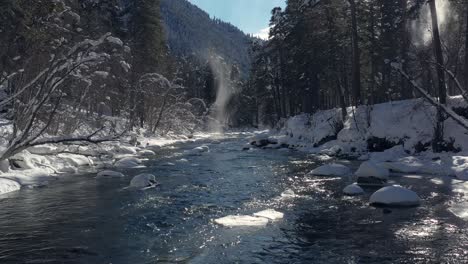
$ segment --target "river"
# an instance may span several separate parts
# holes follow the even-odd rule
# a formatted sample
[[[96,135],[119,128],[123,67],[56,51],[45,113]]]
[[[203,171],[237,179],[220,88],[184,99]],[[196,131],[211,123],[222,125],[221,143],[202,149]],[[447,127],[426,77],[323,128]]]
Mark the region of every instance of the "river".
[[[447,204],[457,198],[449,184],[444,184],[445,178],[398,175],[394,180],[417,191],[423,200],[421,207],[402,209],[375,208],[368,205],[369,192],[362,197],[345,197],[341,191],[352,179],[313,177],[306,173],[322,163],[312,156],[300,152],[271,150],[240,151],[245,138],[236,134],[222,138],[220,144],[209,144],[210,152],[197,156],[187,156],[184,151],[199,146],[201,142],[178,144],[166,147],[145,164],[148,168],[126,171],[127,178],[97,179],[94,174],[65,176],[44,188],[23,190],[0,198],[0,263],[94,263],[98,264],[163,263],[369,263],[468,263],[468,230],[465,222],[447,211]],[[213,219],[235,214],[250,214],[265,209],[274,209],[284,213],[284,219],[270,223],[265,227],[225,228],[214,223]],[[143,191],[126,189],[131,177],[144,172],[154,173],[160,185],[156,188]],[[293,190],[297,197],[281,197],[285,190]],[[358,163],[342,161],[354,169]]]

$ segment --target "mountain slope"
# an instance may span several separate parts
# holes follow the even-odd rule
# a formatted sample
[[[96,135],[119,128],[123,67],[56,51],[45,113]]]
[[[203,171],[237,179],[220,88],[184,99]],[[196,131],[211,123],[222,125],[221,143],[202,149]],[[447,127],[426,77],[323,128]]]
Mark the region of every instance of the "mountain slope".
[[[245,74],[250,67],[249,45],[250,41],[250,37],[234,26],[218,19],[213,19],[204,11],[186,0],[161,0],[161,11],[165,26],[169,46],[172,53],[177,56],[185,56],[194,54],[201,60],[207,59],[211,55],[217,54],[225,58],[227,62],[238,65]]]

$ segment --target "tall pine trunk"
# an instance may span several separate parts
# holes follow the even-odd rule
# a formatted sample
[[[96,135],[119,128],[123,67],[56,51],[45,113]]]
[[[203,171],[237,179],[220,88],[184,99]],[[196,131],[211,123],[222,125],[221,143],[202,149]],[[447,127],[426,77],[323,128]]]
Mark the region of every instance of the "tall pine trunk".
[[[436,5],[435,0],[430,0],[429,5],[431,13],[432,24],[433,40],[434,51],[437,65],[436,64],[437,70],[438,84],[437,88],[439,99],[440,104],[444,105],[446,104],[447,94],[445,80],[445,73],[443,68],[444,64],[444,60],[443,56],[440,36],[438,23],[438,19]],[[440,106],[437,111],[437,122],[434,135],[433,148],[434,152],[439,152],[443,151],[444,125],[445,117]]]
[[[361,104],[361,92],[360,59],[359,42],[358,37],[357,20],[356,9],[356,5],[355,0],[349,0],[351,10],[352,30],[352,39],[353,57],[352,62],[353,60],[352,73],[352,85],[354,101],[355,105],[357,106]]]
[[[465,81],[465,88],[467,92],[468,90],[468,0],[466,3],[466,29],[465,52],[465,75],[464,73]]]

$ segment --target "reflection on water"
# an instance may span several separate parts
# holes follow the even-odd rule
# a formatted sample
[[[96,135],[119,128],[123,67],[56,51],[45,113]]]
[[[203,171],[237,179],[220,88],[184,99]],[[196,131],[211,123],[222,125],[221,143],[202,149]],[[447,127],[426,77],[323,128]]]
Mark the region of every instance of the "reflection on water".
[[[363,197],[343,197],[341,189],[349,183],[349,179],[312,177],[306,173],[323,162],[300,153],[269,150],[250,152],[240,151],[243,140],[225,139],[222,143],[209,145],[211,151],[200,156],[187,156],[181,153],[201,143],[181,145],[163,150],[160,159],[148,162],[148,168],[137,171],[127,171],[128,177],[121,179],[95,179],[93,175],[66,177],[46,188],[26,190],[6,196],[0,200],[0,263],[263,263],[464,263],[468,257],[468,243],[466,223],[452,214],[447,205],[460,197],[460,187],[455,191],[444,182],[448,179],[429,179],[417,177],[396,177],[396,181],[417,191],[424,200],[423,205],[417,208],[384,210],[369,207],[367,203],[370,193]],[[284,213],[284,219],[270,223],[265,227],[224,228],[213,223],[213,219],[231,215],[248,215],[269,208]],[[156,175],[162,186],[143,192],[124,189],[132,176],[144,172],[150,172]],[[286,197],[287,189],[294,194]]]

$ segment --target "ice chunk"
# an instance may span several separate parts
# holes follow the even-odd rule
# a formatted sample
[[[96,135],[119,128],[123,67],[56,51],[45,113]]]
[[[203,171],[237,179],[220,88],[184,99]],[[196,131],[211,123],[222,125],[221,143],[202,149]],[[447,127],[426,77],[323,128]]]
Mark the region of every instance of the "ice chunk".
[[[106,171],[102,171],[97,174],[97,177],[109,177],[113,178],[124,177],[124,175],[123,173],[109,170],[104,170]]]
[[[125,154],[136,155],[137,153],[137,149],[139,149],[135,147],[127,146],[118,145],[114,147],[114,152],[120,154]]]
[[[266,226],[269,222],[268,218],[262,217],[258,217],[246,215],[230,215],[225,217],[219,218],[214,220],[215,223],[228,227],[238,227],[257,226]]]
[[[449,209],[450,213],[451,212],[458,217],[464,219],[464,220],[468,220],[468,202],[462,202],[464,203],[459,203],[451,206]]]
[[[343,193],[347,195],[353,196],[358,195],[360,195],[364,193],[364,191],[358,184],[354,183],[352,184],[347,186],[343,189]]]
[[[359,168],[356,172],[355,175],[359,177],[373,177],[378,178],[383,180],[387,180],[389,176],[389,170],[386,168],[380,166],[372,162],[363,162]]]
[[[33,154],[42,155],[52,154],[56,154],[59,152],[59,148],[55,147],[57,146],[49,145],[39,145],[41,146],[36,146],[29,148],[28,149],[29,152]]]
[[[157,185],[155,176],[151,174],[142,174],[135,176],[131,181],[130,183],[130,187],[137,188],[146,188],[153,187]]]
[[[8,179],[0,178],[0,195],[20,190],[21,186],[18,182]]]
[[[420,204],[420,198],[415,192],[397,185],[392,186],[388,186],[378,190],[370,198],[370,203],[374,205],[399,206],[416,206]]]
[[[351,169],[343,165],[339,164],[328,164],[319,167],[311,171],[310,174],[320,176],[344,176],[351,175],[352,173]]]
[[[284,214],[280,212],[276,211],[272,209],[268,209],[252,214],[257,217],[261,217],[266,218],[272,220],[278,220],[283,218],[284,216]]]

